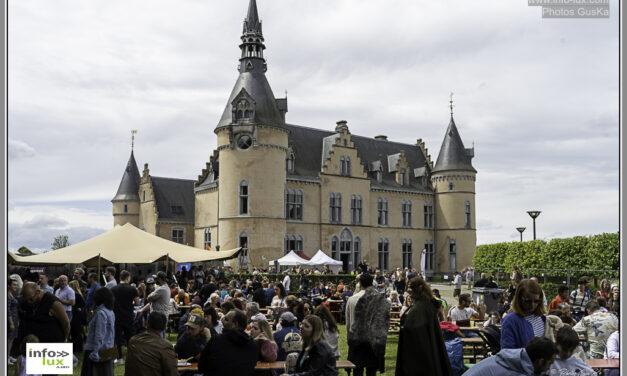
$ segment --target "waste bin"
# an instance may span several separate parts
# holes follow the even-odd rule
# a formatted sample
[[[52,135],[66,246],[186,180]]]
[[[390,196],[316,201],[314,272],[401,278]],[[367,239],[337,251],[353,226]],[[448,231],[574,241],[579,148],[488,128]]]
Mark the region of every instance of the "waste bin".
[[[498,303],[505,292],[505,289],[490,288],[476,287],[472,289],[472,301],[478,304],[483,303],[486,305],[487,309],[486,313],[496,310]]]

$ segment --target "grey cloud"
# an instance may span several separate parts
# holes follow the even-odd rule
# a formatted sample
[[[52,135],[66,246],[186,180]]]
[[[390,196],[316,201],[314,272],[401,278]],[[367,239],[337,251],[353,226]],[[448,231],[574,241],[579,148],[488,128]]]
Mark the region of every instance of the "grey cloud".
[[[13,160],[18,159],[31,157],[36,154],[35,149],[26,143],[22,141],[11,139],[9,139],[8,144],[8,149],[9,159]]]

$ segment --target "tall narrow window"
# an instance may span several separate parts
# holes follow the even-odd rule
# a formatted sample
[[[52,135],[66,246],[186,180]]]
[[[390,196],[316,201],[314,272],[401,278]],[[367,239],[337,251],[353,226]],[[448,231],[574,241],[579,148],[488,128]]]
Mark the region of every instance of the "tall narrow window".
[[[331,257],[336,260],[339,260],[338,249],[338,245],[339,241],[337,237],[338,236],[333,236],[331,240]]]
[[[239,214],[242,215],[248,214],[249,210],[249,192],[248,181],[244,180],[240,182],[239,189]]]
[[[345,176],[350,176],[351,174],[351,160],[350,156],[340,156],[340,175]]]
[[[378,225],[385,226],[389,225],[388,224],[388,207],[389,203],[387,198],[383,198],[379,197],[377,201],[377,202]]]
[[[330,193],[329,204],[329,219],[330,223],[341,223],[341,193]]]
[[[345,175],[345,158],[344,156],[340,156],[340,172],[339,170],[340,175]]]
[[[294,171],[294,160],[295,158],[293,153],[289,153],[288,157],[286,159],[286,172],[289,173],[293,173]]]
[[[172,241],[180,244],[184,244],[185,242],[185,232],[183,228],[172,228],[171,233],[171,239]]]
[[[424,249],[426,250],[425,259],[425,269],[428,271],[434,271],[435,267],[434,260],[434,253],[433,240],[425,240]]]
[[[405,227],[411,227],[412,225],[411,213],[412,211],[412,204],[411,200],[403,200],[401,205],[402,219],[402,226]]]
[[[451,182],[450,182],[448,187],[449,189],[449,191],[453,191],[454,189],[454,184]]]
[[[147,191],[143,190],[142,195],[142,201],[146,201],[146,192]]]
[[[389,266],[389,240],[386,238],[379,238],[378,247],[378,265],[379,269],[387,271]]]
[[[402,242],[402,267],[405,268],[413,268],[413,259],[412,240],[410,239],[403,239]]]
[[[457,269],[457,257],[456,259],[457,254],[456,241],[455,239],[449,239],[449,271],[456,271]]]
[[[351,176],[351,160],[350,156],[346,156],[345,161],[345,175],[347,176]]]
[[[247,231],[241,231],[239,235],[238,244],[238,246],[244,248],[244,253],[248,254],[250,248],[249,239]]]
[[[126,204],[124,204],[124,213],[128,213],[128,205]]]
[[[204,229],[204,248],[207,250],[211,249],[211,229],[208,227]]]
[[[352,195],[351,198],[351,224],[356,225],[361,225],[362,223],[362,197],[359,195]]]
[[[286,219],[291,220],[303,220],[303,191],[295,189],[287,189],[285,195],[285,205]]]
[[[353,244],[354,249],[354,253],[353,268],[357,267],[361,261],[361,241],[360,237],[356,237]]]
[[[401,167],[399,174],[399,183],[402,187],[403,186],[407,184],[407,174],[406,169],[402,168]]]
[[[466,200],[465,203],[465,224],[466,228],[471,228],[471,202],[468,200]]]
[[[424,227],[427,228],[433,228],[434,226],[434,218],[433,203],[429,202],[425,202],[424,205]]]
[[[376,179],[378,183],[381,183],[382,181],[382,171],[376,171]]]

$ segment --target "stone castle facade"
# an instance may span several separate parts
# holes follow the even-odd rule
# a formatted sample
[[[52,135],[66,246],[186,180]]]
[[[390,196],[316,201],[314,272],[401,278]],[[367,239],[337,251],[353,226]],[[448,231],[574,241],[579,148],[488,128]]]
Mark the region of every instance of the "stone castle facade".
[[[275,98],[265,75],[267,65],[263,55],[264,40],[255,0],[250,0],[240,45],[239,75],[215,130],[218,146],[197,179],[189,180],[151,176],[147,163],[140,174],[132,151],[117,193],[112,201],[114,225],[130,223],[151,233],[174,241],[212,250],[245,247],[252,266],[267,266],[269,261],[281,257],[290,250],[300,251],[311,257],[319,248],[335,259],[343,261],[345,271],[352,271],[360,261],[365,259],[373,266],[388,270],[398,267],[419,268],[422,249],[426,251],[425,271],[428,275],[448,273],[471,264],[476,245],[475,170],[471,163],[475,148],[465,149],[452,115],[435,165],[420,138],[414,145],[389,141],[384,135],[371,138],[351,134],[346,121],[339,121],[331,131],[286,123],[287,98]]]

